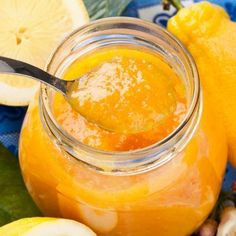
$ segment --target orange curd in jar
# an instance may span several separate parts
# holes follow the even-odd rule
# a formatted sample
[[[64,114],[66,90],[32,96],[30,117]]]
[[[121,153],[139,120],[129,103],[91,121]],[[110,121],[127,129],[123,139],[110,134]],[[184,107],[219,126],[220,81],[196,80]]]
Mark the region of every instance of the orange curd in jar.
[[[204,220],[213,208],[219,193],[226,163],[227,149],[224,132],[220,123],[215,118],[206,99],[201,93],[196,67],[190,55],[176,39],[160,27],[137,19],[121,18],[109,18],[92,23],[75,32],[57,49],[48,66],[48,71],[67,80],[71,80],[86,75],[70,90],[72,107],[65,98],[51,89],[44,86],[29,107],[21,133],[20,144],[20,163],[26,185],[34,200],[45,215],[75,219],[91,227],[98,235],[105,236],[127,235],[132,236],[179,236],[190,235]]]

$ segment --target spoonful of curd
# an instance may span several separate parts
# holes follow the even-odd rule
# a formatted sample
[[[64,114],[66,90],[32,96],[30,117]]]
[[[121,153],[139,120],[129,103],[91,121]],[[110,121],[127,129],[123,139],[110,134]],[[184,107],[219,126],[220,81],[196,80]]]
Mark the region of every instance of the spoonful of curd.
[[[21,61],[10,59],[11,58],[0,57],[0,73],[12,73],[21,74],[46,84],[63,94],[74,109],[89,121],[97,125],[103,129],[113,132],[131,134],[149,131],[168,121],[176,111],[178,104],[178,99],[179,95],[178,88],[180,82],[174,72],[158,57],[152,62],[139,57],[117,55],[111,59],[100,64],[82,76],[71,81],[62,80],[34,66]]]

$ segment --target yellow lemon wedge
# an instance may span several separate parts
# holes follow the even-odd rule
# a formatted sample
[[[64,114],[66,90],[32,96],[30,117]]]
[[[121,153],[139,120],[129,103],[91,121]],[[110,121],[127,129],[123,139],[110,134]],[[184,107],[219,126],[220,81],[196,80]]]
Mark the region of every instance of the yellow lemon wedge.
[[[0,56],[9,57],[27,62],[41,68],[44,68],[51,54],[63,38],[75,29],[89,21],[89,17],[83,2],[82,0],[0,0]],[[0,104],[11,105],[27,105],[31,99],[35,91],[38,87],[38,83],[30,80],[24,77],[0,73]]]
[[[0,236],[60,236],[64,235],[69,236],[97,236],[94,232],[86,226],[76,221],[64,219],[51,218],[43,217],[35,217],[31,218],[24,218],[8,224],[4,226],[0,227]]]

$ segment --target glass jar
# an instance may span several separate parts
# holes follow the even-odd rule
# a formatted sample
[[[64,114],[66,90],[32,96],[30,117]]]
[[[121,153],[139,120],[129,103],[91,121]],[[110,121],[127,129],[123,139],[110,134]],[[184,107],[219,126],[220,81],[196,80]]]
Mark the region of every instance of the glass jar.
[[[60,77],[74,60],[98,48],[120,45],[127,46],[134,45],[142,50],[151,50],[164,58],[183,79],[186,85],[189,101],[188,110],[182,122],[168,137],[148,147],[131,151],[121,152],[115,152],[98,150],[81,143],[66,132],[55,119],[52,110],[52,97],[54,92],[48,87],[42,85],[39,93],[29,107],[22,130],[20,140],[20,163],[24,179],[28,190],[39,207],[46,216],[62,217],[74,219],[84,223],[92,228],[98,235],[107,236],[125,235],[134,236],[155,235],[168,236],[182,236],[191,234],[206,218],[216,202],[220,190],[226,163],[227,149],[224,133],[220,123],[213,114],[208,104],[206,97],[202,98],[197,69],[191,56],[179,41],[165,30],[158,26],[138,19],[124,18],[110,18],[97,21],[83,27],[71,34],[55,51],[47,68],[48,72]]]

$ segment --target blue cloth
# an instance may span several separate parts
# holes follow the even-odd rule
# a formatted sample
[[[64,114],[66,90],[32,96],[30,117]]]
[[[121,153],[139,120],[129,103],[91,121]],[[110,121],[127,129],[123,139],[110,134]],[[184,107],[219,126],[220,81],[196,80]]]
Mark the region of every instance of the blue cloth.
[[[20,130],[23,120],[27,108],[0,106],[0,142],[4,144],[9,150],[17,156],[18,146],[18,142]],[[176,13],[175,9],[173,7],[168,11],[163,10],[160,4],[160,0],[133,0],[128,6],[126,10],[123,13],[124,16],[138,17],[147,20],[166,26],[167,21],[170,17]],[[231,19],[236,21],[236,0],[210,0],[209,1],[220,5],[224,7],[230,15]],[[224,182],[223,189],[225,191],[229,190],[232,184],[233,180],[236,180],[236,171],[229,165],[228,165]],[[202,0],[183,0],[184,5],[188,5]]]
[[[172,8],[172,10],[170,11],[164,11],[161,6],[160,4],[161,0],[132,0],[128,7],[127,8],[123,13],[124,16],[128,16],[137,17],[144,19],[148,19],[156,23],[159,23],[166,27],[166,22],[168,18],[169,18],[174,14],[177,12]],[[225,8],[230,16],[232,20],[236,21],[236,1],[234,0],[208,0],[208,1],[221,6]],[[191,4],[195,2],[200,2],[204,0],[182,0],[183,4],[187,5]],[[145,13],[143,16],[143,10]]]

